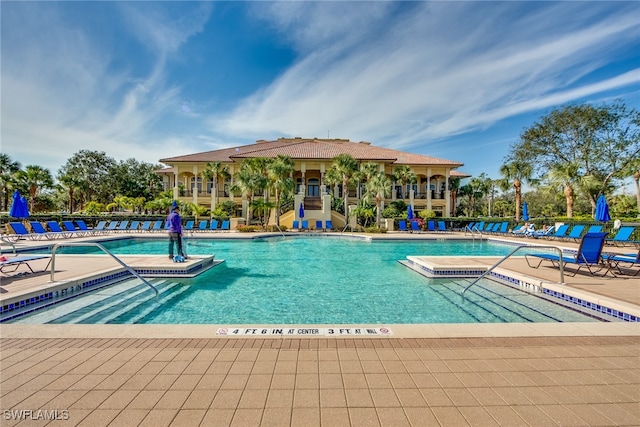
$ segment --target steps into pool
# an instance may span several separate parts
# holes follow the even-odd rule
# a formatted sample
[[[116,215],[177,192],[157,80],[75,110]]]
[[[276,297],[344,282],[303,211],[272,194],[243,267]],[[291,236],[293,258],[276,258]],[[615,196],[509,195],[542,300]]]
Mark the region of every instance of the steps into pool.
[[[135,323],[136,319],[142,318],[150,312],[187,291],[190,287],[166,280],[153,280],[152,282],[159,292],[158,296],[145,284],[133,279],[131,279],[80,295],[52,306],[45,310],[40,310],[18,317],[16,321],[23,323],[42,324],[47,323],[78,324],[99,324],[112,323],[115,319],[131,317],[126,323]],[[144,310],[135,310],[144,305]],[[114,323],[123,323],[119,320]]]

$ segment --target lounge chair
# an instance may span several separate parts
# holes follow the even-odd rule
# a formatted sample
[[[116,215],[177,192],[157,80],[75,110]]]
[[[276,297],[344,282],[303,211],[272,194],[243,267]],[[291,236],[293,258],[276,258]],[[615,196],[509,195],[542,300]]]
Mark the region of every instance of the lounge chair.
[[[148,221],[143,221],[140,226],[139,231],[142,232],[144,231],[147,232],[151,230],[152,221],[146,220]]]
[[[321,220],[316,220],[316,222],[315,227],[316,231],[320,231],[320,230],[324,231],[323,228],[322,224],[323,224]]]
[[[85,220],[75,220],[75,224],[76,223],[79,230],[83,231],[88,235],[92,235],[96,234],[96,233],[95,229],[91,228],[90,229],[84,221]]]
[[[108,232],[116,231],[118,227],[119,221],[111,221],[105,229]]]
[[[193,229],[195,221],[193,220],[188,220],[183,228],[183,231],[187,231],[189,232],[193,231]]]
[[[62,224],[65,232],[66,231],[74,234],[71,235],[83,236],[86,236],[90,234],[76,227],[74,223],[71,221],[62,221]]]
[[[618,229],[618,231],[614,237],[605,241],[609,244],[619,245],[623,245],[626,243],[635,243],[637,242],[629,239],[635,230],[635,227],[631,226],[623,226]]]
[[[31,273],[36,273],[35,272],[28,262],[47,258],[50,260],[42,271],[46,271],[51,263],[51,255],[19,255],[21,256],[9,257],[4,257],[0,258],[0,272],[5,274],[14,272],[22,265],[26,265]],[[12,270],[6,271],[5,268],[9,266],[15,267]]]
[[[477,222],[472,228],[473,230],[478,231],[483,231],[485,224],[484,220],[479,222]]]
[[[559,255],[543,253],[533,254],[526,254],[525,258],[529,266],[533,268],[538,268],[544,260],[551,261],[552,265],[556,267],[563,266],[563,270],[567,264],[572,264],[578,267],[571,276],[574,277],[583,266],[587,268],[592,275],[599,271],[603,268],[602,259],[602,251],[605,239],[608,233],[587,233],[581,239],[577,253],[563,255],[561,260]],[[532,265],[529,259],[531,257],[539,258],[537,265]],[[609,267],[604,275],[612,269]],[[599,267],[594,271],[591,267]]]
[[[585,227],[584,225],[575,225],[566,238],[567,239],[572,239],[576,241],[580,240]]]
[[[134,221],[131,221],[126,231],[135,232],[139,232],[140,222],[141,221],[136,220],[132,220]]]
[[[30,233],[26,228],[23,223],[19,222],[11,222],[8,224],[13,231],[13,234],[9,234],[2,237],[6,238],[10,241],[14,242],[18,240],[23,237],[32,240],[40,240],[46,236],[46,231],[44,234],[38,233]]]
[[[593,233],[602,232],[602,230],[603,226],[599,225],[591,225],[587,231],[587,233]]]
[[[308,220],[302,220],[301,223],[301,229],[304,230],[309,231],[309,227]]]
[[[63,230],[58,223],[59,222],[53,221],[46,221],[46,224],[49,229],[50,232],[57,233],[61,234],[63,237],[67,238],[75,236],[79,236],[82,234],[78,234],[74,232],[68,231]]]
[[[294,220],[292,224],[292,229],[298,229],[299,231],[300,226],[300,222],[298,220]]]
[[[199,223],[197,231],[201,231],[200,232],[208,230],[209,222],[208,220],[200,220]]]
[[[332,220],[328,220],[326,221],[325,222],[325,229],[331,231],[333,228],[332,224]]]
[[[632,275],[635,276],[640,273],[640,249],[637,254],[622,254],[624,255],[616,254],[602,254],[604,260],[609,263],[610,269],[617,269],[620,274],[624,274],[621,268],[620,264],[630,264],[622,267],[630,269],[634,267],[639,267],[637,271]]]
[[[38,221],[30,221],[29,223],[31,228],[34,233],[41,235],[49,239],[61,238],[65,237],[65,233],[51,232],[46,230],[42,224]]]
[[[154,232],[158,232],[163,231],[163,221],[161,220],[157,220],[155,221],[154,221],[150,230],[150,231]]]
[[[509,223],[508,221],[503,221],[505,222],[502,222],[498,230],[498,233],[505,235],[508,233],[508,229]]]
[[[427,222],[427,231],[431,232],[435,232],[436,231],[435,226],[435,222],[431,220],[430,220],[428,221]]]
[[[419,225],[417,221],[411,221],[411,228],[412,232],[416,232],[419,233],[423,230],[421,230]]]
[[[106,233],[107,231],[107,221],[99,221],[94,228],[94,231],[98,234]]]
[[[228,220],[224,220],[221,224],[221,228],[219,228],[223,231],[230,231],[230,221]]]
[[[545,229],[539,230],[534,231],[531,237],[538,238],[545,238],[554,233],[555,226],[551,226]]]
[[[444,221],[438,221],[437,224],[438,226],[437,231],[442,232],[448,232]]]
[[[123,232],[128,231],[129,226],[129,222],[128,220],[125,220],[121,221],[115,230],[115,231],[119,232]]]
[[[566,234],[569,228],[569,225],[564,224],[559,226],[555,229],[554,233],[543,236],[546,238],[556,238],[561,239],[566,237]]]
[[[408,231],[407,226],[407,225],[406,221],[402,220],[400,221],[399,222],[399,230],[404,232]]]
[[[209,229],[213,231],[217,231],[218,230],[218,226],[219,222],[218,220],[212,219],[210,224],[210,228]]]

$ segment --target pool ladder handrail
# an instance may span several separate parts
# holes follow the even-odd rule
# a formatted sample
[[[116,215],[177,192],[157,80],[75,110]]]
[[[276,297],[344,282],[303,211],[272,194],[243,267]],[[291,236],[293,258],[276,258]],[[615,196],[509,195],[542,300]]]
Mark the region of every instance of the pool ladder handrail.
[[[466,236],[466,234],[468,230],[471,234],[473,239],[475,240],[475,233],[477,232],[482,240],[483,236],[482,232],[475,227],[470,227],[467,225],[464,230]]]
[[[522,248],[549,249],[554,249],[559,253],[559,258],[560,284],[564,284],[563,259],[562,250],[556,246],[546,245],[535,246],[527,245],[520,245],[517,247],[504,257],[494,264],[486,271],[465,287],[461,294],[463,296],[468,289],[475,284],[480,280],[487,275],[516,252]]]
[[[160,295],[158,291],[154,286],[141,276],[133,269],[116,256],[110,251],[102,245],[96,242],[65,242],[63,243],[55,243],[52,247],[52,256],[51,265],[50,282],[55,282],[54,278],[55,268],[55,257],[57,249],[62,246],[93,246],[97,247],[110,256],[115,260],[128,271],[147,285],[154,291],[156,296]]]

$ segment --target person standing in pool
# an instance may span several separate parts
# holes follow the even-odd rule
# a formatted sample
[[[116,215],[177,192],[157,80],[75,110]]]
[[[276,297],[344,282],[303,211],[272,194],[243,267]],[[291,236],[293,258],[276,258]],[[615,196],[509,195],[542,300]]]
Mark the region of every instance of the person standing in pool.
[[[174,247],[178,246],[177,247],[177,255],[184,256],[182,245],[182,233],[181,218],[179,214],[179,207],[176,201],[173,201],[171,208],[171,213],[168,215],[167,220],[169,224],[169,258],[172,259],[174,258]]]

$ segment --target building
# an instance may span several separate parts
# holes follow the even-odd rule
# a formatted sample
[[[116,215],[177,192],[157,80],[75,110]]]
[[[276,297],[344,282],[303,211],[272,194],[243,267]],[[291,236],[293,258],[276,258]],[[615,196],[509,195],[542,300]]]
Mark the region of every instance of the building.
[[[209,207],[220,201],[231,200],[237,203],[239,216],[245,217],[247,205],[244,197],[236,197],[228,191],[233,184],[233,175],[238,171],[244,159],[259,157],[274,158],[280,155],[289,156],[294,162],[296,189],[294,207],[303,202],[306,212],[305,219],[334,220],[334,224],[344,223],[344,216],[331,211],[331,196],[342,197],[342,185],[327,186],[324,181],[325,173],[331,168],[333,159],[340,154],[346,153],[362,163],[371,162],[378,164],[381,171],[391,175],[399,166],[408,166],[417,177],[417,183],[404,186],[396,181],[391,196],[385,202],[402,199],[414,206],[414,210],[431,209],[439,216],[450,216],[454,210],[449,183],[452,177],[462,178],[469,176],[455,170],[464,165],[459,162],[374,146],[367,142],[353,142],[347,139],[296,138],[280,138],[274,141],[260,140],[253,144],[162,159],[159,160],[169,167],[158,172],[163,176],[165,189],[173,189],[175,199]],[[214,186],[212,180],[204,182],[201,174],[208,162],[220,162],[228,166],[231,177]],[[349,188],[349,201],[356,204],[361,195],[361,186],[355,185]],[[280,218],[286,224],[298,218],[297,209],[292,209],[290,216]],[[213,187],[217,188],[217,198],[212,192]]]

